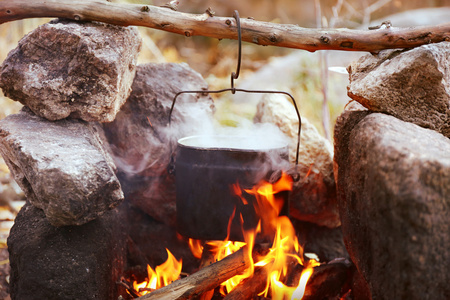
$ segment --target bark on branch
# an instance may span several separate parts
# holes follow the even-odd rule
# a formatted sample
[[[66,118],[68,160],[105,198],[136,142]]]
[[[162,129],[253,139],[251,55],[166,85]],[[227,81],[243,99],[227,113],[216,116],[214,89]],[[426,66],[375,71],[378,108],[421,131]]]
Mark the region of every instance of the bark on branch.
[[[57,17],[83,21],[96,21],[118,25],[127,26],[131,25],[147,27],[166,31],[187,36],[203,36],[221,39],[237,39],[236,23],[233,17],[220,17],[212,16],[206,12],[202,14],[191,14],[174,11],[167,8],[135,4],[113,3],[102,0],[19,0],[11,1],[3,0],[0,4],[0,24],[11,21],[28,18]],[[268,45],[312,51],[321,50],[335,50],[376,52],[384,49],[403,48],[412,48],[425,44],[446,41],[450,41],[450,23],[434,26],[425,26],[413,28],[391,28],[372,30],[329,29],[315,29],[303,28],[296,25],[277,24],[241,18],[242,40],[260,45]]]
[[[193,298],[214,289],[222,283],[236,275],[241,274],[248,268],[250,267],[251,261],[248,247],[244,246],[239,250],[219,261],[204,267],[198,271],[182,279],[177,280],[166,286],[138,298],[137,299],[142,300],[163,299],[172,300],[176,299],[180,300]],[[262,256],[267,255],[270,245],[268,244],[260,244],[253,249],[252,255],[254,260]]]
[[[206,267],[191,275],[182,279],[175,281],[169,285],[168,285],[136,299],[144,300],[159,299],[166,299],[170,300],[177,299],[187,299],[191,297],[196,296],[213,289],[230,278],[241,273],[250,266],[250,260],[248,256],[246,245],[243,248],[219,261]]]

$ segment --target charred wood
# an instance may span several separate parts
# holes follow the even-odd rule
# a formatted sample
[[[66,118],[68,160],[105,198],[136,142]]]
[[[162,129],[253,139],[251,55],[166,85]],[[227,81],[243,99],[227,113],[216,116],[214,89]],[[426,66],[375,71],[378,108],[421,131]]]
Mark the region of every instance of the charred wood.
[[[345,294],[350,289],[352,277],[355,268],[353,264],[347,260],[343,259],[330,262],[330,263],[318,266],[314,268],[314,271],[310,278],[306,287],[305,294],[302,300],[310,300],[331,299]]]
[[[262,291],[265,287],[267,283],[269,265],[256,269],[252,277],[248,278],[244,280],[233,290],[226,296],[225,296],[224,300],[232,300],[251,299],[255,299],[258,293]]]
[[[248,250],[245,245],[243,248],[219,261],[212,264],[201,269],[197,272],[187,277],[176,281],[169,285],[144,296],[137,298],[141,300],[158,299],[187,299],[191,297],[197,296],[205,292],[212,290],[218,286],[223,282],[236,275],[243,273],[250,266],[251,260],[248,254]],[[267,251],[263,246],[256,254]]]

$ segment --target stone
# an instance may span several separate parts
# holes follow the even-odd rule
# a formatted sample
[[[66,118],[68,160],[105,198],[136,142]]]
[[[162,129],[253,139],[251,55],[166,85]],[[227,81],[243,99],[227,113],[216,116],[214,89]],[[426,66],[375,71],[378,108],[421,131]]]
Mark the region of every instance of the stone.
[[[161,222],[157,221],[147,214],[138,208],[128,205],[127,214],[130,221],[128,224],[128,263],[130,267],[141,266],[145,268],[147,264],[153,268],[164,263],[167,258],[167,249],[171,252],[177,260],[182,260],[182,270],[186,273],[191,274],[197,270],[200,262],[199,259],[195,258],[190,250],[187,238],[182,237],[177,233],[175,228]]]
[[[316,128],[304,117],[302,117],[301,142],[299,153],[299,159],[298,170],[300,174],[300,180],[294,183],[293,190],[290,197],[290,213],[292,217],[301,220],[332,228],[340,226],[339,215],[336,200],[336,189],[333,171],[333,149],[331,143],[319,134]],[[281,130],[290,140],[289,148],[290,150],[289,159],[291,163],[295,163],[296,150],[298,135],[298,119],[293,105],[285,96],[276,94],[267,94],[258,105],[255,117],[255,122],[271,123],[277,125]]]
[[[312,223],[300,221],[296,219],[291,219],[292,223],[295,229],[300,245],[302,245],[304,253],[313,253],[317,255],[321,263],[325,262],[329,262],[337,258],[344,258],[349,259],[349,255],[345,247],[342,232],[340,227],[334,228],[330,228],[323,226],[319,226]]]
[[[30,203],[44,211],[50,223],[55,226],[72,225],[80,225],[92,220],[120,204],[124,198],[120,183],[115,174],[115,166],[110,155],[104,148],[104,143],[101,138],[102,127],[97,123],[89,123],[79,120],[66,119],[52,122],[33,114],[28,108],[24,107],[18,114],[8,116],[0,121],[0,152],[19,186],[21,187]]]
[[[350,83],[348,87],[348,95],[353,99],[359,102],[365,107],[372,111],[386,113],[405,121],[414,123],[420,126],[438,131],[450,138],[450,71],[448,67],[450,63],[450,41],[434,44],[425,45],[409,50],[385,50],[376,55],[367,55],[352,63],[348,68]]]
[[[53,227],[48,221],[43,211],[27,203],[18,214],[7,241],[10,258],[11,271],[10,276],[10,287],[11,299],[23,300],[42,299],[56,299],[61,300],[68,299],[117,299],[119,293],[124,291],[116,284],[126,267],[126,260],[125,235],[121,225],[124,217],[118,210],[112,210],[95,220],[80,226]]]
[[[345,244],[351,258],[369,287],[373,299],[450,299],[450,276],[448,270],[450,263],[450,235],[450,140],[441,134],[398,119],[388,115],[355,110],[345,112],[338,118],[335,129],[335,155],[338,201]]]
[[[141,39],[136,28],[109,25],[95,22],[87,22],[79,23],[66,20],[56,20],[38,27],[23,38],[19,43],[18,47],[10,52],[0,68],[0,86],[6,96],[27,106],[37,115],[50,120],[59,120],[67,117],[81,119],[88,121],[111,122],[130,93],[130,89],[135,73],[137,58],[141,45]]]
[[[171,125],[168,126],[169,113],[175,94],[181,91],[190,90],[202,90],[207,89],[207,84],[201,76],[185,64],[166,63],[160,64],[152,63],[138,66],[136,74],[132,87],[132,93],[113,122],[103,124],[106,136],[111,146],[115,162],[119,171],[118,176],[121,181],[126,198],[156,220],[168,224],[175,225],[176,220],[175,187],[175,176],[170,172],[172,155],[175,150],[177,140],[182,137],[194,134],[204,134],[208,129],[204,122],[211,118],[214,110],[212,98],[199,93],[187,94],[178,97],[173,113]]]

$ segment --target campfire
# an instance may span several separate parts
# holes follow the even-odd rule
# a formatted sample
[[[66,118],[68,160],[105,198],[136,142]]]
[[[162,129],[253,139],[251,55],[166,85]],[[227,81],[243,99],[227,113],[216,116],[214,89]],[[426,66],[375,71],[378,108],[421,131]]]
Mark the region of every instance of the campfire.
[[[89,90],[79,98],[91,99],[95,106],[75,98],[65,99],[73,90],[57,93],[58,99],[49,99],[55,102],[38,106],[44,102],[26,103],[23,111],[0,121],[0,151],[29,200],[17,217],[8,242],[11,265],[11,294],[13,299],[47,299],[64,294],[67,299],[115,298],[174,299],[332,299],[343,297],[349,290],[355,268],[348,260],[333,258],[346,256],[334,200],[336,196],[332,165],[332,156],[327,143],[306,120],[301,120],[294,99],[286,92],[241,90],[233,87],[225,91],[269,93],[282,99],[271,112],[263,112],[272,105],[258,105],[260,121],[251,122],[250,134],[238,135],[238,143],[231,142],[221,132],[206,140],[198,137],[213,127],[214,104],[205,80],[187,65],[171,63],[135,65],[140,43],[137,29],[106,26],[99,24],[80,24],[62,20],[44,25],[26,37],[21,43],[31,46],[47,42],[39,32],[54,36],[64,45],[75,35],[86,30],[97,34],[97,39],[113,46],[100,48],[104,51],[120,48],[128,60],[93,59],[98,51],[79,51],[81,42],[91,47],[92,35],[79,34],[83,40],[71,48],[72,54],[61,54],[60,60],[53,59],[53,53],[64,53],[57,49],[48,57],[42,56],[40,60],[54,63],[46,74],[65,77],[65,69],[57,69],[75,55],[83,55],[72,69],[93,73],[75,74],[67,80],[41,80],[43,84],[64,82],[69,87],[78,86],[80,78],[90,78],[100,86],[92,86],[92,91],[109,93],[89,98],[93,92]],[[1,79],[17,82],[31,78],[28,65],[20,66],[24,54],[19,46],[5,64]],[[324,242],[307,252],[304,240],[320,240],[319,231],[337,233],[338,245],[326,254]],[[315,156],[300,148],[300,130],[303,125],[306,133]],[[114,70],[111,75],[116,81],[94,80],[98,69]],[[262,121],[278,109],[282,120]],[[33,97],[23,96],[20,100],[47,98],[41,90]],[[50,95],[67,87],[49,86]],[[34,86],[34,81],[6,86]],[[93,61],[100,65],[91,68],[84,67]],[[237,79],[239,67],[231,79]],[[110,53],[99,57],[116,57]],[[173,109],[177,95],[180,101]],[[124,42],[120,37],[129,38],[130,42]],[[101,99],[108,103],[97,105]],[[302,225],[311,227],[303,231]]]
[[[298,241],[295,229],[288,216],[289,212],[288,194],[293,188],[293,177],[299,180],[299,174],[289,175],[284,171],[275,170],[289,166],[287,146],[280,137],[274,142],[267,137],[211,135],[186,137],[179,140],[175,162],[177,218],[178,233],[188,238],[189,247],[193,255],[200,260],[198,271],[181,279],[182,260],[177,260],[168,248],[166,249],[168,257],[164,263],[153,268],[147,264],[147,277],[143,282],[133,281],[131,285],[127,280],[122,281],[130,295],[148,299],[166,296],[188,298],[194,295],[206,300],[218,297],[228,299],[245,299],[257,296],[274,299],[303,299],[308,281],[319,263],[316,259],[305,259],[303,248]],[[288,92],[235,89],[234,81],[239,75],[241,62],[241,34],[239,13],[235,11],[234,15],[239,36],[239,52],[237,70],[231,74],[231,88],[216,91],[204,90],[203,94],[230,92],[282,94],[290,97],[298,119],[296,158],[296,168],[298,164],[301,128],[301,118],[294,98]],[[195,90],[178,92],[174,97],[169,115],[169,126],[177,97],[183,94],[203,92]],[[196,287],[188,291],[183,290],[180,286]],[[235,270],[235,264],[241,262],[241,266]],[[200,282],[197,281],[197,277],[205,278]]]
[[[255,228],[247,229],[241,228],[245,241],[230,241],[228,237],[224,240],[204,241],[188,238],[188,244],[193,255],[199,259],[199,270],[192,274],[182,274],[182,261],[175,258],[167,248],[168,259],[154,269],[147,264],[147,278],[142,282],[133,281],[130,285],[125,279],[122,283],[127,286],[129,294],[135,297],[146,296],[141,299],[157,299],[164,296],[185,299],[198,295],[202,299],[251,299],[256,296],[273,299],[301,299],[305,296],[308,280],[314,272],[314,268],[321,265],[315,258],[310,259],[306,258],[302,247],[298,241],[294,227],[288,217],[280,215],[285,197],[279,197],[280,193],[292,190],[292,177],[283,171],[278,180],[273,183],[263,180],[250,189],[242,189],[237,182],[229,190],[244,203],[248,203],[246,199],[250,196],[255,198],[254,208],[257,213],[259,221]],[[227,226],[229,230],[236,211],[235,209]],[[244,220],[241,214],[240,219],[243,226]]]

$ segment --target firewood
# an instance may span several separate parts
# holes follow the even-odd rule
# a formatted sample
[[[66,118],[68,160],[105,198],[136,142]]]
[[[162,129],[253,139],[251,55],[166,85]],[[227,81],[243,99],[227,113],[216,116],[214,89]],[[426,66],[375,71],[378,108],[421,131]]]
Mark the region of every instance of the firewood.
[[[233,300],[250,299],[254,299],[259,292],[263,291],[266,285],[268,276],[268,270],[271,264],[267,265],[256,269],[252,277],[248,278],[244,280],[232,290],[229,294],[225,296],[224,300]]]
[[[201,259],[199,269],[201,269],[205,267],[214,263],[214,253],[213,246],[207,243],[205,243],[203,247],[203,250]],[[211,300],[214,294],[214,289],[211,290],[207,291],[202,294],[198,297],[198,300]]]
[[[182,279],[173,282],[165,287],[161,288],[141,297],[137,298],[141,300],[160,299],[174,300],[175,299],[187,299],[191,297],[197,296],[218,286],[223,282],[236,275],[241,274],[250,266],[250,259],[248,255],[248,249],[246,245],[236,252],[228,256],[221,260],[203,268],[191,275]],[[262,252],[267,251],[267,248],[262,247],[256,251],[258,256]]]
[[[353,264],[347,260],[343,260],[341,261],[336,261],[315,267],[313,273],[308,281],[303,299],[304,300],[315,300],[335,298],[348,291],[355,268]]]
[[[230,300],[251,299],[255,299],[257,295],[263,291],[266,286],[269,273],[273,265],[273,262],[270,262],[264,266],[256,268],[253,276],[249,278],[244,280],[229,293],[223,300]],[[286,282],[288,286],[293,286],[298,284],[298,280],[303,269],[303,266],[298,263],[297,259],[289,256],[286,263],[287,267],[287,275],[285,279],[282,278],[281,280]],[[295,281],[295,278],[298,278],[296,282],[289,284],[289,281]]]
[[[16,0],[12,1],[0,1],[0,24],[11,21],[28,18],[45,17],[57,17],[66,18],[78,21],[97,21],[124,26],[134,25],[157,29],[187,36],[204,36],[221,39],[237,39],[236,22],[232,17],[217,17],[207,12],[200,14],[191,14],[179,12],[166,8],[140,4],[114,3],[102,0]],[[413,28],[397,28],[389,26],[372,30],[326,29],[311,29],[289,24],[278,24],[247,19],[241,19],[242,40],[260,45],[269,45],[290,48],[302,49],[310,51],[323,50],[363,51],[376,52],[384,49],[405,48],[411,48],[426,44],[450,40],[450,23],[433,26],[424,26]]]

